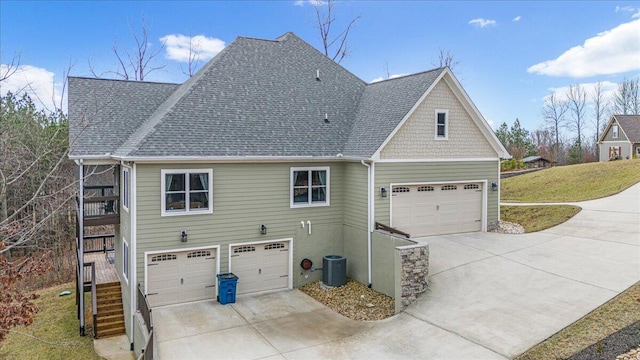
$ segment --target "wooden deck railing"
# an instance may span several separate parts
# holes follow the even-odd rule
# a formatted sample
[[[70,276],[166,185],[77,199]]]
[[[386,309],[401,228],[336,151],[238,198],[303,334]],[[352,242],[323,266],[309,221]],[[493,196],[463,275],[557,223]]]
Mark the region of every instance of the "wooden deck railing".
[[[115,234],[99,234],[97,235],[84,235],[84,253],[88,253],[101,252],[105,253],[114,250],[114,244]]]

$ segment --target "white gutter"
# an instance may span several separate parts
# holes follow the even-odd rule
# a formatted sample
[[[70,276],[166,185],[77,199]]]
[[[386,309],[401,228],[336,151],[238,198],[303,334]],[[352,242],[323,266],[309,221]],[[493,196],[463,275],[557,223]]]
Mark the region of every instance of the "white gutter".
[[[335,161],[342,160],[355,161],[370,160],[366,157],[346,156],[339,154],[335,156],[174,156],[152,157],[138,157],[106,155],[94,156],[69,156],[69,159],[74,160],[84,159],[85,160],[101,160],[139,162],[161,163],[190,161],[199,162],[247,162],[254,161],[263,162],[267,161],[278,162],[301,161]]]
[[[368,236],[367,243],[367,251],[368,273],[368,287],[371,288],[372,282],[372,230],[371,226],[372,214],[372,183],[371,185],[372,176],[371,178],[372,167],[363,160],[361,160],[361,164],[367,167],[368,177],[368,184],[367,188],[368,196],[368,206],[367,235]]]
[[[79,315],[80,319],[80,329],[81,335],[85,336],[85,323],[84,290],[84,166],[81,158],[78,165],[79,172],[78,175],[79,186],[78,201],[78,211],[77,215],[78,219],[78,242],[79,262],[78,266],[79,272],[78,280],[79,298],[79,304],[80,310]]]

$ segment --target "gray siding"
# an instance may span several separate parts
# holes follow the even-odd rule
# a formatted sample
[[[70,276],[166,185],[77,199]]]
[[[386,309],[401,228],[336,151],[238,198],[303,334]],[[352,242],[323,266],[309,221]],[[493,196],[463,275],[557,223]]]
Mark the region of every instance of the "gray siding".
[[[366,230],[367,219],[368,215],[367,207],[368,193],[367,185],[368,179],[368,169],[360,163],[344,163],[344,225]]]
[[[478,180],[487,180],[487,225],[499,220],[499,204],[498,191],[489,190],[491,182],[497,182],[499,177],[498,166],[498,160],[494,161],[442,162],[420,163],[376,163],[375,172],[375,187],[376,191],[374,195],[375,221],[390,225],[390,202],[391,194],[390,183],[396,183],[444,182],[453,181]],[[388,197],[382,198],[377,190],[381,187],[386,187],[388,191]]]
[[[631,144],[627,141],[605,141],[599,144],[600,148],[600,161],[609,161],[609,147],[620,147],[620,156],[622,159],[631,158],[632,152],[632,148]]]
[[[628,139],[622,128],[617,122],[618,121],[614,121],[613,123],[608,129],[603,139],[603,141],[624,141],[628,142]],[[618,138],[616,139],[613,138],[613,133],[612,129],[614,125],[618,125]]]
[[[342,234],[344,198],[343,189],[344,166],[340,163],[305,164],[275,163],[255,164],[217,164],[157,165],[141,164],[137,166],[137,252],[138,282],[144,283],[144,251],[156,251],[216,245],[220,244],[220,272],[228,271],[228,244],[293,238],[293,263],[294,287],[309,281],[315,276],[304,278],[298,265],[303,258],[313,256],[316,267],[321,267],[322,259],[314,256],[326,251],[342,253]],[[173,216],[161,217],[161,169],[200,169],[213,169],[213,214]],[[289,192],[290,182],[290,167],[330,166],[330,206],[302,208],[290,208]],[[308,235],[301,227],[301,221],[312,223],[312,236]],[[181,243],[179,236],[181,229],[188,232],[188,243]],[[261,235],[258,228],[262,223],[268,227],[268,235]]]

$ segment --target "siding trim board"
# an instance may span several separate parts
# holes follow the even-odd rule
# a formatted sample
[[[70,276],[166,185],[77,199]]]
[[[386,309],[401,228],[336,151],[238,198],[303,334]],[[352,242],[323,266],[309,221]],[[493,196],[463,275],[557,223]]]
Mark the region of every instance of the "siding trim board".
[[[427,158],[425,159],[382,159],[374,161],[377,163],[426,163],[449,162],[472,162],[495,161],[500,161],[499,158],[442,158],[433,158],[429,159]]]

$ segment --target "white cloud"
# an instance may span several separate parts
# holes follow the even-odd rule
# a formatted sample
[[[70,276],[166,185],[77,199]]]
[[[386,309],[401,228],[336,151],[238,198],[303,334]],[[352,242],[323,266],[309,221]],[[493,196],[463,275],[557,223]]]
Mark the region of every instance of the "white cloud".
[[[313,6],[320,6],[325,4],[326,3],[322,0],[297,0],[293,2],[295,6],[303,6],[307,3]]]
[[[618,25],[610,30],[600,33],[593,37],[586,40],[583,45],[576,46],[566,51],[556,59],[542,62],[529,67],[526,72],[552,76],[567,76],[576,78],[623,73],[640,69],[640,19]]]
[[[616,6],[615,10],[616,14],[618,12],[632,12],[634,11],[634,7],[630,6],[626,6],[620,7],[621,6]]]
[[[190,37],[180,34],[170,34],[159,39],[165,43],[166,53],[166,58],[180,62],[189,62],[190,52],[190,39],[191,41],[191,50],[194,60],[199,61],[206,61],[212,58],[222,50],[225,46],[225,42],[216,38],[209,38],[203,35],[198,35]]]
[[[7,79],[0,83],[0,93],[3,97],[9,91],[17,95],[21,95],[24,91],[30,96],[38,108],[44,109],[51,111],[61,106],[62,96],[62,85],[55,82],[55,74],[45,69],[29,65],[20,65],[12,75]],[[6,64],[0,64],[0,74],[6,74],[10,66]],[[62,111],[67,111],[64,107]]]
[[[519,22],[521,20],[521,16],[517,16],[511,21],[515,22]]]
[[[480,26],[478,27],[483,28],[489,26],[494,26],[497,24],[495,20],[489,19],[480,18],[476,18],[469,21],[468,24]]]
[[[603,100],[606,102],[611,102],[617,89],[618,84],[610,81],[601,81],[601,87]],[[550,93],[546,96],[542,98],[543,102],[547,100],[551,94],[555,94],[556,98],[562,101],[566,101],[569,88],[569,86],[562,86],[564,87],[553,88],[549,88]],[[595,87],[598,82],[590,82],[588,83],[584,83],[578,84],[584,89],[587,94],[587,103],[592,106],[592,101],[595,91]]]
[[[381,81],[389,79],[392,79],[404,76],[409,75],[408,73],[402,73],[398,74],[393,74],[391,75],[387,78],[380,77],[373,79],[370,83],[380,82]]]

